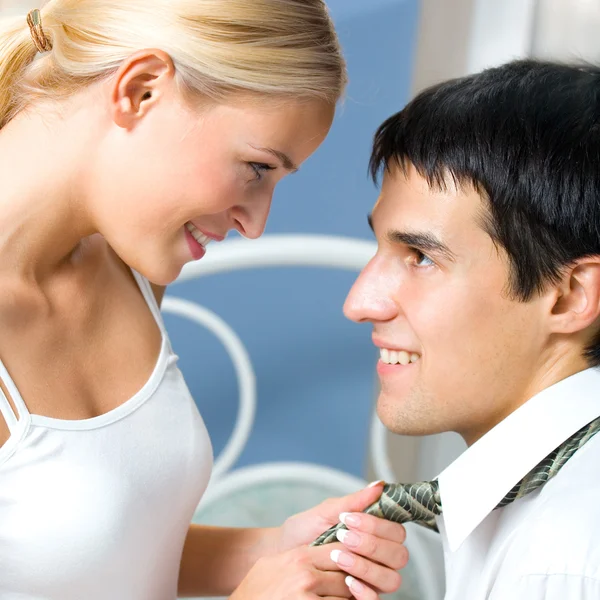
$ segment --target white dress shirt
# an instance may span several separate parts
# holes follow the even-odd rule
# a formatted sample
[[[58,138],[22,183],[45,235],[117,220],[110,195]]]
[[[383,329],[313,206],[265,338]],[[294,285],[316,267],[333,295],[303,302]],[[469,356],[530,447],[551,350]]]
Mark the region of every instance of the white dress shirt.
[[[545,486],[505,507],[493,510],[510,489],[545,457],[574,433],[600,415],[600,370],[593,368],[576,374],[548,388],[532,398],[469,448],[439,476],[443,515],[437,518],[444,548],[447,600],[600,600],[600,433],[589,440]]]

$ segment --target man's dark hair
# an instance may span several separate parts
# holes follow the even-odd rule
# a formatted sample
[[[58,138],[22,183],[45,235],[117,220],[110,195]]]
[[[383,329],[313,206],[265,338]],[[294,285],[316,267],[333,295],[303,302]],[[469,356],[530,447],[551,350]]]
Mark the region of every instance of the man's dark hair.
[[[487,201],[488,207],[482,223],[496,244],[505,249],[510,261],[509,291],[514,298],[527,301],[549,284],[558,282],[565,269],[577,259],[591,255],[600,255],[600,67],[585,65],[567,65],[529,60],[521,60],[465,77],[441,83],[420,93],[401,111],[384,122],[376,133],[370,163],[371,174],[376,182],[380,172],[398,166],[405,171],[411,163],[430,186],[443,190],[449,178],[461,185],[472,185]],[[600,339],[599,335],[585,352],[591,365],[600,365]]]

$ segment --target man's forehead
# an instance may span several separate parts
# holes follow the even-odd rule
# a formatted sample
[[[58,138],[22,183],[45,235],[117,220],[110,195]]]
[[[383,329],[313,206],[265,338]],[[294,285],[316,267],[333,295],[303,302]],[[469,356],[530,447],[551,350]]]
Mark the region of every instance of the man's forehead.
[[[384,173],[380,193],[373,207],[373,212],[379,212],[382,208],[387,212],[391,210],[404,212],[408,209],[415,214],[434,211],[459,211],[464,216],[475,213],[481,214],[482,210],[489,207],[488,199],[484,199],[472,183],[460,181],[448,171],[441,181],[430,181],[411,164],[405,169],[397,166]]]
[[[451,185],[444,189],[428,183],[426,179],[416,172],[403,174],[402,170],[398,168],[399,172],[386,174],[380,193],[373,207],[369,220],[370,226],[378,236],[387,236],[390,230],[408,231],[434,235],[452,245],[468,239],[476,240],[483,231],[488,236],[486,225],[489,221],[488,205],[475,190],[473,186],[465,188],[459,185],[452,179]]]

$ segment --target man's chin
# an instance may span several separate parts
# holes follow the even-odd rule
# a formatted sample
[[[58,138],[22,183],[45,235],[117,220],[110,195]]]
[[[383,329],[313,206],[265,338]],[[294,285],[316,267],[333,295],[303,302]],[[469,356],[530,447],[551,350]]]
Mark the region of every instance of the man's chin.
[[[430,435],[449,431],[432,416],[431,412],[426,409],[426,404],[423,398],[414,393],[406,393],[401,396],[397,394],[393,396],[381,390],[377,403],[377,415],[385,427],[393,434],[411,436],[419,436]]]
[[[414,435],[412,432],[416,424],[414,411],[411,411],[409,407],[411,403],[409,398],[405,394],[403,398],[396,395],[392,396],[383,392],[381,392],[377,401],[377,415],[382,423],[390,432],[400,435]]]

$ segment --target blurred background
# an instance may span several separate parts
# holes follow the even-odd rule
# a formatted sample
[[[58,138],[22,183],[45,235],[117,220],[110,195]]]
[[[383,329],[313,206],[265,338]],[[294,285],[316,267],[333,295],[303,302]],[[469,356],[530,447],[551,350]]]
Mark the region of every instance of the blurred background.
[[[372,239],[366,219],[378,193],[366,174],[372,134],[384,119],[401,108],[415,93],[431,84],[523,56],[600,62],[600,0],[328,0],[349,64],[350,86],[329,138],[298,174],[285,180],[278,188],[266,233],[318,233]],[[305,269],[269,269],[206,277],[194,282],[178,284],[174,293],[213,309],[235,329],[248,349],[257,372],[258,409],[254,431],[236,467],[274,460],[316,462],[365,478],[372,474],[368,458],[369,419],[378,390],[374,368],[377,357],[370,340],[370,328],[346,322],[340,309],[354,278],[352,273]],[[217,454],[231,433],[237,408],[238,391],[233,369],[226,352],[211,335],[170,314],[167,323],[186,378],[211,434]],[[397,476],[406,480],[433,477],[463,449],[461,440],[450,434],[422,439],[398,437],[389,440],[389,450]],[[39,3],[32,0],[0,0],[0,15],[24,14]]]

